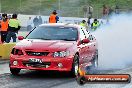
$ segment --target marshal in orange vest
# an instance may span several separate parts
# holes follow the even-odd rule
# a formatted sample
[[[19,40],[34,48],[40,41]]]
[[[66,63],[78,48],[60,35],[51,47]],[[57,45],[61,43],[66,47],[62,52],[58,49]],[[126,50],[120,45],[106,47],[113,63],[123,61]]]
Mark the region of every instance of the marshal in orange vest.
[[[3,21],[3,20],[0,22],[1,26],[1,31],[7,31],[8,27],[9,20]]]
[[[56,23],[56,15],[52,14],[51,14],[49,18],[49,23]]]

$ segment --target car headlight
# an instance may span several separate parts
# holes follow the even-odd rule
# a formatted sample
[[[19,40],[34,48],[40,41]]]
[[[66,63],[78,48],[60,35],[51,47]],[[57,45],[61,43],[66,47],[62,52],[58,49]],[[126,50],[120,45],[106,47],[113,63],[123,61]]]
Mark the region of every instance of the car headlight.
[[[68,51],[62,51],[58,52],[54,52],[53,56],[56,57],[65,57],[70,55],[70,52]]]
[[[54,52],[53,56],[54,54],[54,57],[58,57],[59,55],[59,53],[58,52]]]

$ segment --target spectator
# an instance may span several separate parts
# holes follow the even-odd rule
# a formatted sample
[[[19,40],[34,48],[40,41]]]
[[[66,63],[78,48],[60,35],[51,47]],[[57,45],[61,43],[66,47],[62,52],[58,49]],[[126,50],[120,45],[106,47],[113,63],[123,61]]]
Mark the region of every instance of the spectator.
[[[6,38],[8,31],[8,25],[9,21],[7,17],[7,14],[2,14],[2,18],[3,18],[1,21],[0,25],[1,29],[1,41],[2,43],[6,42]]]
[[[57,23],[59,20],[59,16],[58,18],[57,13],[55,9],[50,16],[49,19],[49,23]]]
[[[88,8],[88,13],[91,18],[93,14],[93,8],[94,7],[90,6]]]
[[[119,14],[119,8],[116,4],[115,10],[115,14]]]
[[[2,20],[2,17],[0,13],[0,20]]]
[[[80,26],[82,26],[86,28],[87,30],[88,28],[87,24],[85,20],[82,20],[82,23],[81,21]]]
[[[27,22],[27,31],[30,31],[32,28],[32,21],[30,16],[29,19]]]
[[[95,31],[99,26],[100,25],[98,20],[96,19],[94,19],[94,21],[91,25],[92,32],[93,31]]]
[[[33,19],[34,27],[35,27],[39,25],[39,18],[38,20],[37,16]]]
[[[91,22],[91,15],[88,19],[87,23],[90,28]]]
[[[109,10],[108,15],[111,16],[113,12],[113,10],[110,6]]]
[[[107,18],[109,11],[108,7],[105,5],[103,5],[103,17],[106,18]]]
[[[56,24],[59,20],[59,16],[56,16]]]
[[[57,14],[56,10],[52,11],[56,13],[56,24],[59,20],[59,16]]]
[[[86,4],[83,8],[84,16],[84,18],[87,18],[88,14],[88,6]]]
[[[42,18],[43,17],[39,16],[39,25],[43,23]]]
[[[11,15],[8,15],[8,19],[11,19]]]
[[[18,34],[18,29],[19,31],[21,27],[20,24],[19,20],[17,18],[17,14],[13,14],[11,19],[9,21],[9,27],[8,25],[9,29],[8,27],[8,32],[6,40],[7,43],[9,43],[12,37],[14,43],[15,41],[16,43],[16,37],[17,39],[16,34],[17,32]]]

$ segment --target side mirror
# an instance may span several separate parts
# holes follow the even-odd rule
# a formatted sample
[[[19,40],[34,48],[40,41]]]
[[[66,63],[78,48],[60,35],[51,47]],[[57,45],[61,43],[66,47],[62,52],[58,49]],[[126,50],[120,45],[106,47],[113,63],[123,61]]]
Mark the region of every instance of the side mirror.
[[[18,40],[23,40],[25,38],[22,36],[18,36]]]
[[[84,39],[83,38],[82,43],[89,43],[90,41],[90,40],[86,38],[87,39]]]

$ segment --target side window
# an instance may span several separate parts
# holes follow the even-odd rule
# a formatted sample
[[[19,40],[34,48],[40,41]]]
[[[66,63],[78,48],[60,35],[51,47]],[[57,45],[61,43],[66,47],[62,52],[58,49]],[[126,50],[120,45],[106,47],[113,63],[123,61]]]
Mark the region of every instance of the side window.
[[[83,29],[80,29],[80,40],[82,40],[86,38],[85,34],[84,33]]]
[[[91,36],[90,32],[85,29],[86,30],[83,30],[86,36],[86,38],[87,38],[92,41],[94,39],[92,35]]]
[[[90,32],[85,29],[83,30],[87,39],[88,37],[89,39],[89,36]]]

